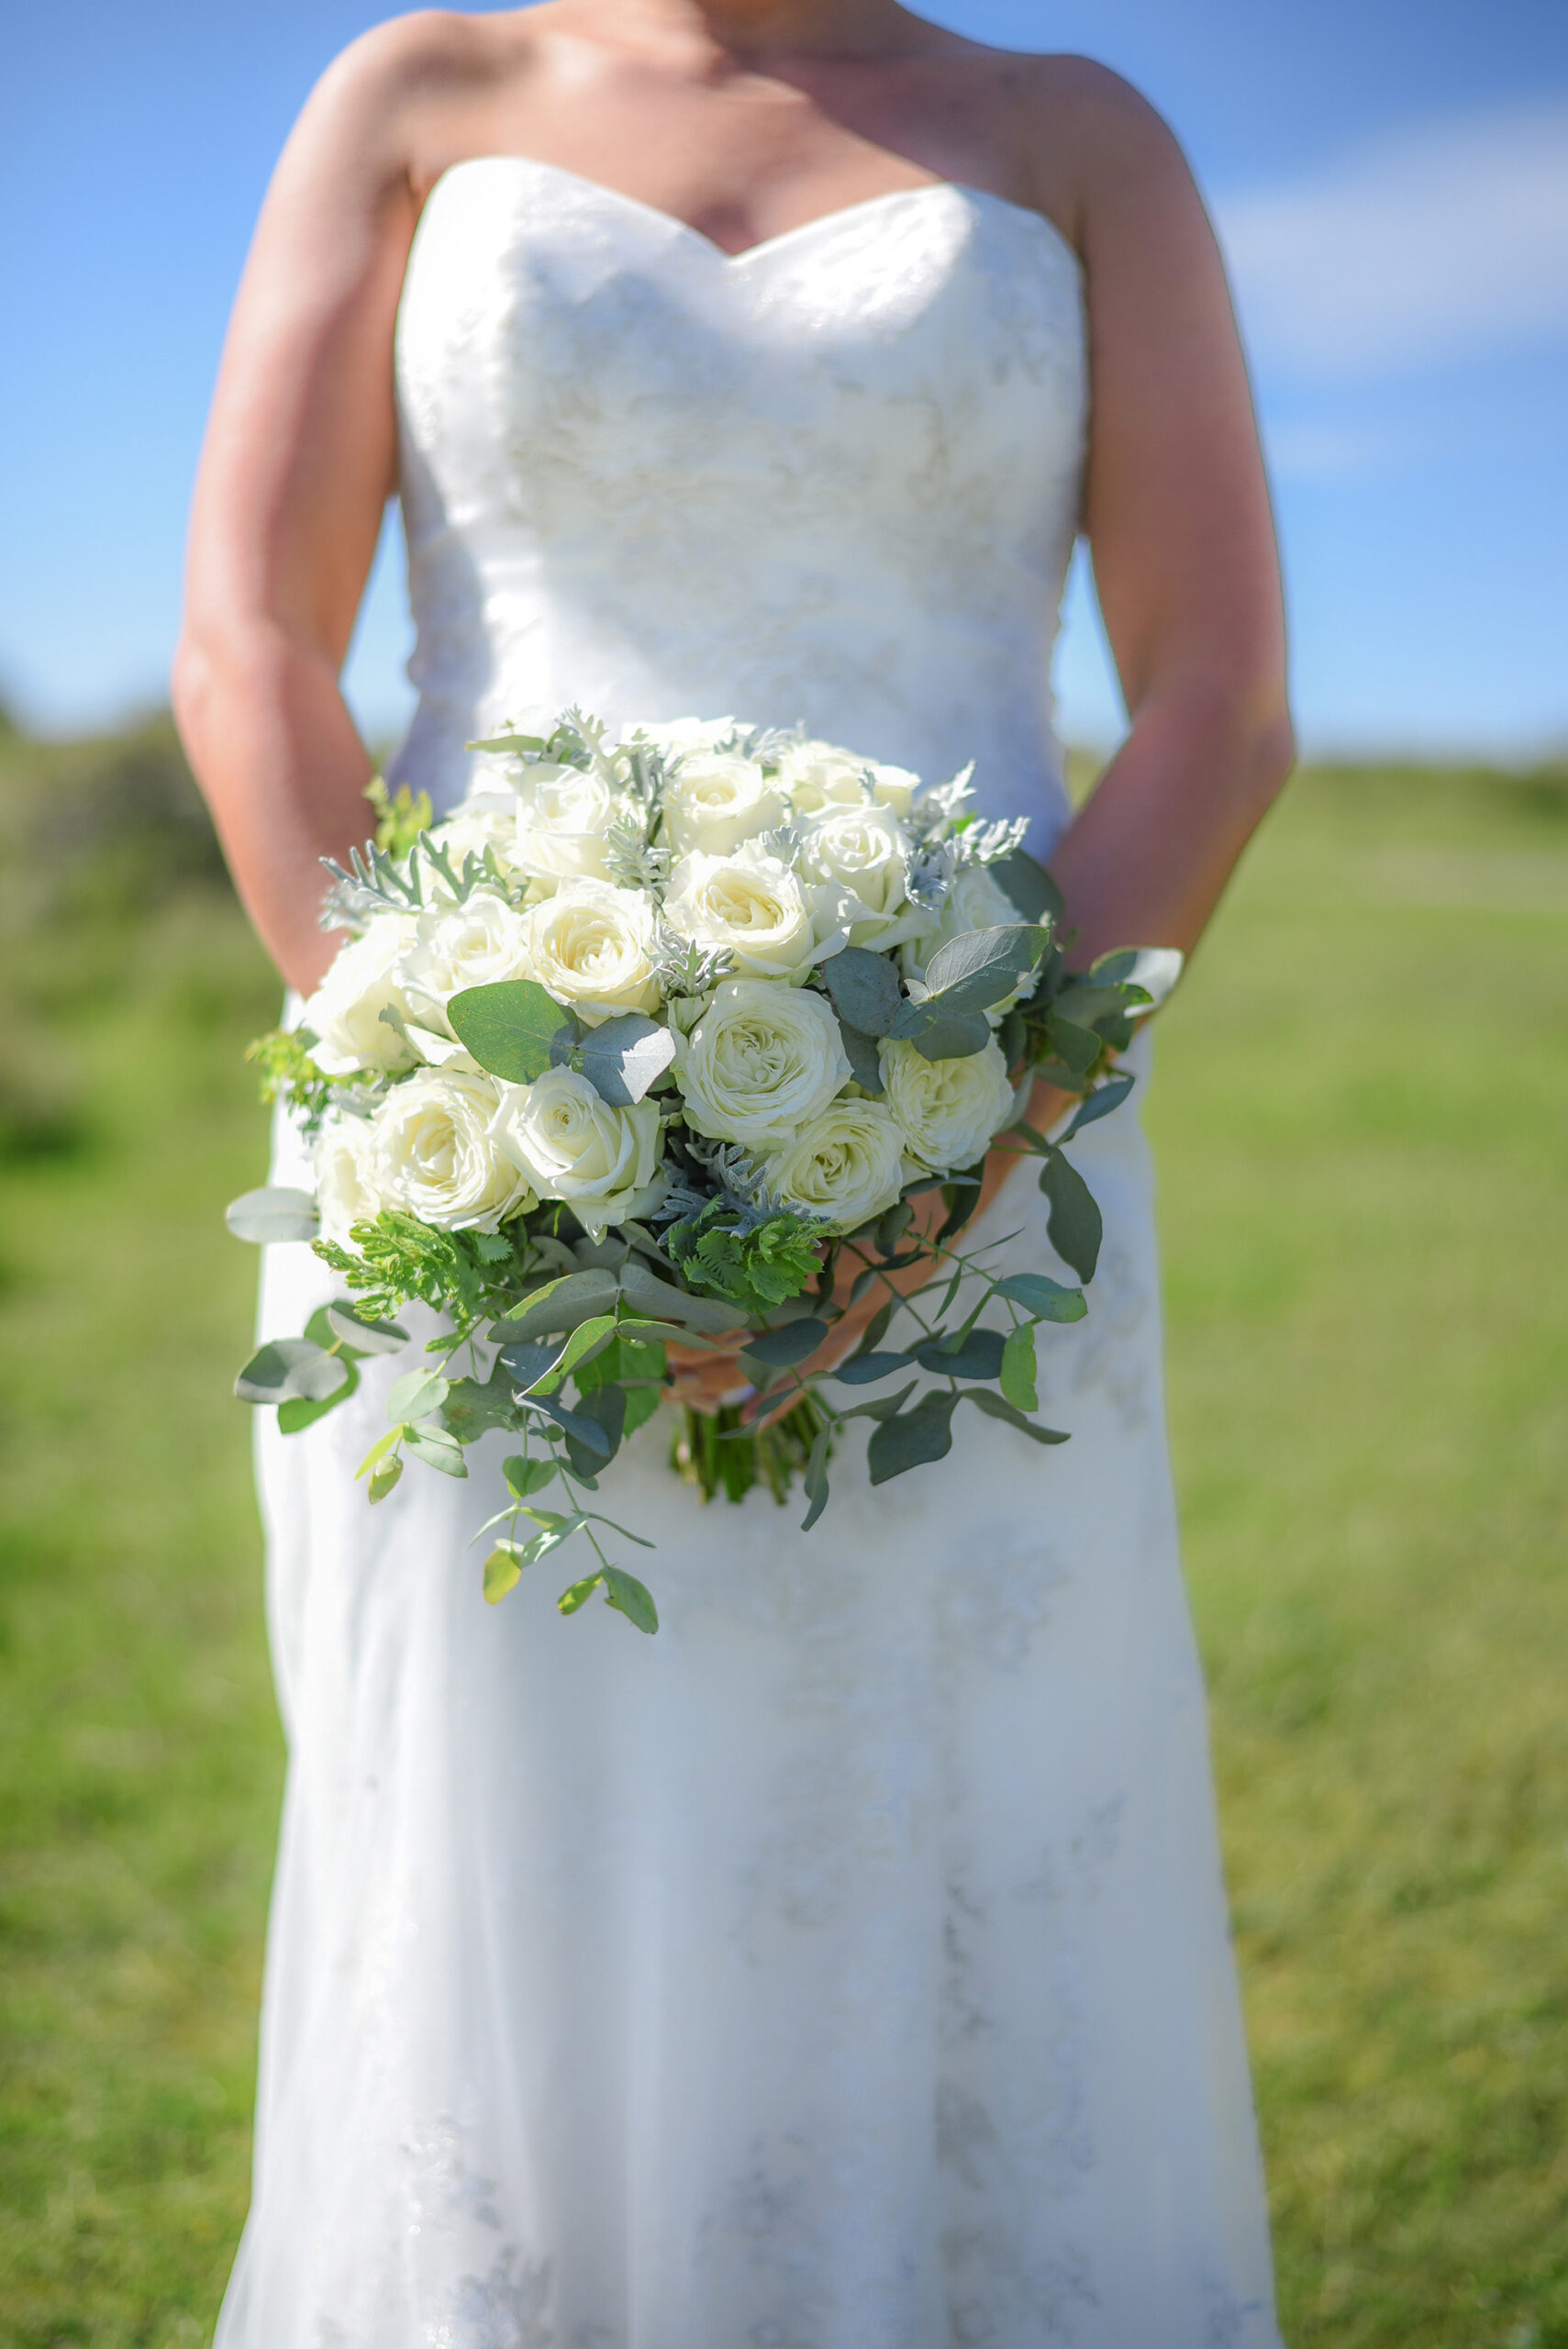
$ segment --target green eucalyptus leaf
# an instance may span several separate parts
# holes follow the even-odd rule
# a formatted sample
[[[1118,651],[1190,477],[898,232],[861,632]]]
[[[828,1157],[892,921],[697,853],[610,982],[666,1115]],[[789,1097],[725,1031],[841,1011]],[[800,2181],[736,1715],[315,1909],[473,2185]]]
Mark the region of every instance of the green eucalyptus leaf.
[[[828,1425],[819,1428],[814,1439],[803,1478],[803,1484],[809,1506],[799,1530],[803,1532],[809,1531],[818,1520],[827,1506],[829,1495],[827,1469],[831,1431]]]
[[[260,1348],[238,1376],[235,1391],[239,1399],[257,1404],[280,1404],[294,1398],[322,1402],[335,1396],[350,1376],[350,1365],[307,1337],[270,1341]]]
[[[559,1337],[512,1341],[503,1346],[497,1359],[514,1391],[528,1391],[555,1370],[565,1351],[564,1341]]]
[[[992,1033],[983,1011],[954,1010],[940,996],[905,1004],[889,1032],[891,1041],[909,1041],[929,1061],[970,1057],[984,1050]]]
[[[471,1443],[494,1428],[515,1426],[517,1417],[512,1380],[498,1363],[488,1380],[482,1383],[464,1376],[452,1381],[439,1414],[445,1426],[462,1443]]]
[[[450,1383],[438,1373],[422,1367],[406,1373],[395,1383],[387,1397],[387,1416],[395,1424],[433,1418],[445,1402],[450,1390]]]
[[[559,1472],[554,1459],[511,1455],[503,1462],[503,1473],[508,1488],[519,1501],[528,1499],[549,1485]]]
[[[1014,1328],[1008,1334],[1004,1347],[999,1375],[1002,1394],[1014,1408],[1025,1412],[1032,1412],[1038,1408],[1036,1337],[1034,1324],[1025,1323]]]
[[[574,1044],[579,1031],[575,1019],[536,981],[517,979],[462,990],[448,1002],[447,1016],[455,1035],[479,1066],[511,1083],[533,1083],[550,1067],[558,1043]]]
[[[1051,875],[1026,851],[1019,849],[991,862],[987,869],[1028,923],[1048,926],[1059,926],[1064,916],[1063,899]]]
[[[1103,1048],[1102,1041],[1092,1029],[1079,1026],[1053,1010],[1044,1024],[1044,1035],[1054,1060],[1073,1072],[1074,1083],[1081,1082],[1099,1058]]]
[[[468,1471],[461,1444],[435,1418],[429,1418],[405,1425],[405,1449],[426,1464],[451,1477],[461,1479],[467,1478]]]
[[[613,1385],[604,1385],[581,1397],[574,1416],[598,1430],[608,1448],[601,1453],[595,1443],[580,1439],[569,1426],[565,1431],[568,1457],[578,1475],[596,1475],[606,1460],[613,1459],[624,1437],[628,1399],[625,1388]]]
[[[607,1604],[621,1613],[639,1631],[650,1635],[657,1632],[660,1624],[652,1596],[639,1579],[619,1567],[605,1566],[601,1575]]]
[[[226,1211],[227,1227],[235,1237],[257,1244],[313,1241],[318,1236],[319,1223],[315,1197],[301,1189],[284,1186],[266,1186],[245,1193],[229,1204]]]
[[[279,1405],[278,1424],[282,1434],[291,1435],[301,1431],[335,1408],[357,1390],[360,1383],[360,1373],[351,1362],[347,1364],[348,1376],[336,1391],[320,1400],[301,1397],[291,1397]]]
[[[1049,931],[1036,924],[1000,925],[962,934],[940,946],[926,966],[925,981],[929,999],[939,999],[948,1013],[983,1012],[1018,990],[1025,978],[1036,968],[1050,943]]]
[[[806,1316],[749,1338],[744,1350],[745,1357],[773,1368],[794,1365],[817,1351],[829,1335],[828,1324],[814,1316]]]
[[[973,1329],[948,1341],[927,1341],[911,1348],[913,1357],[922,1369],[934,1375],[967,1379],[995,1379],[1000,1375],[1004,1352],[1003,1333],[992,1330]]]
[[[395,1353],[408,1342],[408,1333],[395,1323],[363,1318],[355,1308],[344,1300],[336,1300],[325,1308],[326,1319],[334,1336],[363,1354],[387,1354]]]
[[[907,1352],[860,1352],[843,1360],[828,1375],[836,1380],[849,1385],[869,1385],[908,1366],[914,1357]]]
[[[642,1100],[651,1085],[673,1062],[676,1047],[673,1031],[641,1013],[629,1013],[607,1019],[584,1035],[578,1052],[582,1069],[606,1104],[624,1110]]]
[[[485,1601],[494,1606],[503,1600],[522,1578],[517,1549],[512,1543],[497,1543],[485,1561],[483,1569],[483,1589]]]
[[[1070,1440],[1066,1432],[1041,1427],[1029,1418],[1003,1397],[983,1386],[963,1388],[957,1399],[973,1401],[986,1415],[1005,1421],[1040,1444],[1046,1446],[1061,1444]]]
[[[585,1411],[573,1410],[549,1397],[529,1397],[525,1407],[548,1418],[562,1429],[573,1449],[571,1453],[572,1464],[576,1467],[578,1453],[590,1454],[599,1466],[610,1458],[614,1448],[607,1431]]]
[[[617,1275],[609,1269],[595,1268],[562,1275],[529,1291],[504,1319],[491,1325],[491,1338],[505,1348],[526,1340],[568,1333],[581,1322],[613,1309],[617,1291]]]
[[[601,1573],[597,1572],[570,1586],[560,1597],[557,1602],[559,1611],[564,1615],[573,1614],[583,1607],[599,1586],[603,1578]]]
[[[619,1279],[620,1292],[638,1312],[706,1334],[719,1335],[746,1328],[749,1318],[744,1308],[714,1298],[694,1297],[653,1275],[634,1256],[624,1266]]]
[[[1049,1200],[1048,1233],[1051,1245],[1084,1284],[1093,1280],[1104,1231],[1100,1210],[1082,1175],[1059,1148],[1052,1148],[1045,1159],[1040,1174],[1040,1187]]]
[[[1185,960],[1180,951],[1168,948],[1121,949],[1102,956],[1093,964],[1090,975],[1103,984],[1130,984],[1146,990],[1152,1006],[1157,1007],[1170,995],[1181,975]]]
[[[373,1505],[385,1498],[402,1477],[404,1464],[400,1457],[389,1457],[380,1462],[372,1474],[368,1488],[369,1500]]]
[[[887,957],[862,948],[848,945],[820,966],[822,980],[842,1021],[871,1040],[888,1034],[902,1005],[902,993],[896,970]]]
[[[1108,1079],[1087,1097],[1062,1138],[1062,1142],[1070,1141],[1078,1132],[1113,1112],[1134,1088],[1136,1079],[1130,1074],[1120,1074]]]
[[[995,1293],[1023,1307],[1036,1319],[1057,1323],[1071,1323],[1084,1319],[1088,1309],[1081,1289],[1067,1286],[1041,1275],[1024,1273],[1006,1276],[995,1284]]]
[[[843,1047],[854,1080],[870,1097],[881,1098],[884,1093],[877,1039],[846,1021],[840,1013],[839,1023]]]
[[[958,1397],[951,1390],[928,1392],[911,1409],[889,1417],[874,1429],[868,1443],[867,1459],[871,1483],[875,1486],[918,1465],[942,1459],[951,1449],[951,1416]]]

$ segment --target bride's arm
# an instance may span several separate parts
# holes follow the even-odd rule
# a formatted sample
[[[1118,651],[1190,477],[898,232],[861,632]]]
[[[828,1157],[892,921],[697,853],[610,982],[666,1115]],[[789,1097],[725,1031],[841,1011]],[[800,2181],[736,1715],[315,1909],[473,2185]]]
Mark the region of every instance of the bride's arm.
[[[1078,936],[1074,962],[1128,943],[1195,947],[1251,834],[1286,778],[1295,756],[1286,696],[1284,627],[1275,539],[1247,376],[1217,242],[1184,159],[1165,125],[1116,76],[1086,65],[1074,121],[1080,144],[1080,236],[1087,288],[1093,410],[1083,514],[1103,616],[1130,717],[1129,734],[1051,860]]]
[[[396,302],[417,209],[407,164],[409,114],[421,67],[416,38],[394,25],[348,50],[312,95],[282,156],[261,217],[227,340],[197,481],[189,546],[185,618],[172,681],[177,721],[249,912],[286,979],[306,991],[319,978],[336,945],[316,926],[324,881],[317,860],[361,841],[372,826],[361,796],[372,768],[338,684],[396,468],[392,362]]]
[[[1129,712],[1129,734],[1051,859],[1076,938],[1070,959],[1079,965],[1117,946],[1196,944],[1247,841],[1288,775],[1294,754],[1285,685],[1284,630],[1276,546],[1247,377],[1221,262],[1203,206],[1173,138],[1137,95],[1101,67],[1073,62],[1078,226],[1087,291],[1093,406],[1083,512],[1103,614]],[[835,1327],[833,1338],[804,1369],[822,1369],[851,1348],[879,1302],[874,1293]],[[731,1361],[684,1371],[682,1394],[713,1402],[740,1375]],[[1038,1130],[1048,1130],[1070,1106],[1069,1097],[1037,1083],[1029,1115]],[[1018,1162],[1014,1151],[993,1151],[980,1203],[983,1211]],[[923,1267],[897,1279],[906,1290],[923,1285]]]

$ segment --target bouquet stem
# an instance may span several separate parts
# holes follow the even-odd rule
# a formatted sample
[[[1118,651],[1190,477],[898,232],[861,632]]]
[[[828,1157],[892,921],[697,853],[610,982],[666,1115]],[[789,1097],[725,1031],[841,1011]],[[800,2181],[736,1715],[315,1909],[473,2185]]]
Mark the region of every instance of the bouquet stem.
[[[815,1439],[825,1423],[824,1414],[809,1394],[761,1431],[747,1424],[742,1405],[727,1406],[709,1413],[684,1407],[682,1425],[672,1443],[672,1464],[683,1478],[697,1489],[706,1503],[722,1490],[730,1501],[739,1504],[754,1486],[765,1485],[780,1506],[787,1501],[793,1481],[804,1473]]]

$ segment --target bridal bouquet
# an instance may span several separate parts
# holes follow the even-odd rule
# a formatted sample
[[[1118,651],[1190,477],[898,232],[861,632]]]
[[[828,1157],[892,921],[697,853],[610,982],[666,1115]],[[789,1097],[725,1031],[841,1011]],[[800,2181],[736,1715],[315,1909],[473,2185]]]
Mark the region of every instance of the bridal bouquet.
[[[707,1497],[803,1481],[808,1529],[826,1507],[834,1440],[850,1420],[868,1419],[873,1484],[946,1455],[964,1400],[1040,1444],[1066,1440],[1035,1419],[1035,1328],[1084,1317],[1084,1290],[1033,1272],[995,1276],[958,1245],[996,1138],[1038,1156],[1052,1246],[1082,1284],[1094,1275],[1101,1219],[1064,1146],[1131,1087],[1109,1064],[1180,968],[1173,953],[1124,952],[1070,974],[1052,883],[1020,848],[1024,826],[978,818],[966,773],[938,787],[836,746],[721,721],[607,729],[573,710],[546,738],[511,732],[480,744],[495,773],[439,824],[425,799],[372,785],[378,837],[332,874],[323,926],[352,931],[295,1028],[253,1045],[269,1098],[284,1097],[314,1142],[316,1191],[253,1191],[229,1208],[230,1229],[250,1241],[309,1240],[348,1293],[253,1356],[236,1390],[298,1432],[355,1392],[361,1361],[413,1343],[396,1315],[422,1304],[441,1324],[390,1392],[388,1427],[359,1468],[373,1504],[393,1491],[407,1460],[462,1478],[465,1448],[495,1428],[518,1439],[483,1579],[487,1598],[502,1598],[530,1563],[581,1534],[595,1564],[558,1601],[570,1614],[597,1591],[644,1631],[658,1627],[653,1598],[606,1545],[642,1540],[591,1507],[604,1470],[668,1386],[667,1346],[741,1348],[750,1408],[684,1413],[673,1460]],[[1019,1121],[1034,1075],[1083,1097],[1059,1141]],[[874,1289],[883,1298],[855,1350],[826,1372],[811,1366],[840,1317]],[[941,1280],[906,1301],[894,1276],[919,1266]],[[883,1341],[900,1304],[918,1333],[890,1351]]]

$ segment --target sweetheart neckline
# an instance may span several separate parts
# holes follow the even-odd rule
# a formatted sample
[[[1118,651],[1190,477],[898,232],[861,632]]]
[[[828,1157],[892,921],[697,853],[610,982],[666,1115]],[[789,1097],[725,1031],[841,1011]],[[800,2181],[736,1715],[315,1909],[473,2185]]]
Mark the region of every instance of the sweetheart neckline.
[[[903,188],[887,190],[831,209],[731,254],[701,230],[676,215],[612,185],[543,159],[520,154],[498,152],[463,158],[445,168],[431,184],[421,209],[420,225],[440,188],[457,174],[473,168],[504,165],[522,166],[571,183],[624,208],[651,219],[702,251],[722,269],[737,269],[760,257],[766,257],[801,239],[886,206],[943,194],[993,206],[1017,218],[1038,225],[1080,273],[1083,266],[1080,255],[1058,226],[1040,211],[963,181],[935,178]]]

